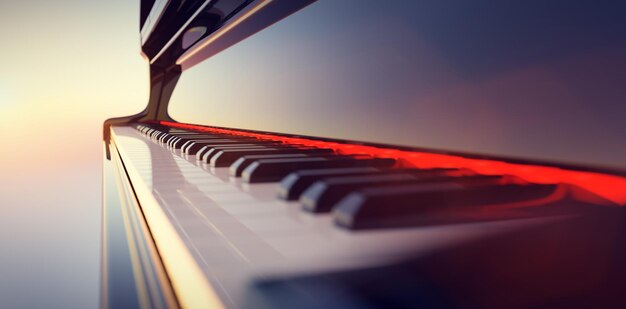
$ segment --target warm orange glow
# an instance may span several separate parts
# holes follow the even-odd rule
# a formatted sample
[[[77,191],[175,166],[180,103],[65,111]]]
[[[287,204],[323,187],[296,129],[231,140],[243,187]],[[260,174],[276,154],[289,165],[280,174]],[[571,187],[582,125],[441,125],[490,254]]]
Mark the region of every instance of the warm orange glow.
[[[569,170],[556,167],[524,164],[517,164],[494,160],[467,158],[460,156],[408,151],[386,148],[330,142],[309,139],[288,137],[262,133],[255,133],[237,130],[216,128],[171,122],[161,121],[162,125],[179,128],[200,131],[238,135],[280,141],[286,143],[300,144],[308,146],[330,148],[341,154],[367,154],[378,157],[396,158],[402,167],[433,168],[464,168],[469,169],[479,174],[490,175],[513,175],[532,183],[551,184],[557,184],[562,183],[576,186],[597,196],[574,190],[573,194],[577,197],[609,206],[626,205],[626,177],[592,172]]]

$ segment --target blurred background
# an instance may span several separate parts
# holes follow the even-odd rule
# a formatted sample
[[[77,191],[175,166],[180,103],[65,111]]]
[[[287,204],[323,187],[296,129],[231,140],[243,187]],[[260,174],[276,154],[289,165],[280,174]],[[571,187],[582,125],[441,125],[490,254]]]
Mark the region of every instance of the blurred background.
[[[11,1],[1,0],[0,5],[0,154],[0,308],[93,308],[99,305],[101,205],[102,122],[109,117],[126,115],[140,111],[147,101],[148,82],[147,66],[139,53],[139,1],[109,0]]]

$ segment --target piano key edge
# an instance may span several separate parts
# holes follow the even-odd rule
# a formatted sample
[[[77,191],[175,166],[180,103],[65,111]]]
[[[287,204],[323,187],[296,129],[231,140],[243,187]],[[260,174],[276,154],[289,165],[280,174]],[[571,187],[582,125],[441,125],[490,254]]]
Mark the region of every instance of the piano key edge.
[[[117,161],[119,167],[117,173],[118,180],[124,181],[118,187],[132,188],[133,192],[129,192],[127,198],[135,202],[133,206],[138,215],[142,220],[146,228],[143,234],[146,238],[145,245],[154,247],[158,255],[148,259],[154,262],[153,268],[143,268],[148,271],[143,272],[143,276],[150,276],[149,270],[163,269],[163,275],[167,274],[163,282],[163,288],[167,289],[160,295],[172,295],[164,307],[207,308],[224,308],[225,306],[203,272],[181,237],[148,187],[142,180],[138,172],[132,165],[126,166],[121,162],[129,162],[130,160],[124,150],[116,146],[117,137],[115,130],[111,130],[110,150],[111,158]],[[142,273],[143,270],[137,264],[132,265],[133,272]],[[137,297],[145,300],[145,295],[139,294]],[[112,161],[104,160],[112,165]],[[138,286],[138,291],[142,287]]]

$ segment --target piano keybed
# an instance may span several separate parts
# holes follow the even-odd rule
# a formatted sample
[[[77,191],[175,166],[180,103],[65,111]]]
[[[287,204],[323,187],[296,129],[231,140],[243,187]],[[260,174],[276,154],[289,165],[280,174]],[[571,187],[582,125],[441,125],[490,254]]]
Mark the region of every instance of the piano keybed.
[[[273,182],[279,182],[280,186],[276,194],[278,198],[299,201],[301,210],[313,213],[331,213],[337,226],[352,229],[412,227],[453,222],[512,219],[517,218],[576,213],[584,209],[568,198],[569,187],[565,184],[552,184],[530,183],[512,175],[482,175],[468,169],[458,168],[426,168],[400,167],[396,159],[376,156],[366,153],[341,154],[329,148],[223,133],[197,132],[160,125],[149,125],[139,124],[135,128],[155,142],[172,151],[179,151],[184,158],[194,157],[197,164],[209,169],[214,168],[228,167],[230,177],[239,178],[246,184]]]
[[[311,274],[333,274],[373,269],[399,261],[421,257],[476,240],[525,229],[549,225],[586,213],[591,209],[611,208],[575,199],[571,192],[580,192],[568,184],[531,183],[515,175],[478,173],[466,167],[420,167],[408,165],[385,152],[373,153],[361,151],[363,145],[349,146],[354,152],[340,151],[326,143],[302,140],[297,143],[218,132],[201,132],[155,124],[137,124],[132,127],[112,127],[112,139],[125,167],[165,265],[170,273],[179,274],[199,273],[226,307],[241,307],[256,301],[256,292],[266,282],[285,282]],[[154,210],[165,215],[192,261],[181,257],[181,246],[171,245],[172,235],[162,225]],[[189,291],[196,280],[172,278],[174,285]],[[271,293],[262,292],[263,297],[273,297]],[[314,305],[314,299],[303,296]],[[193,263],[197,268],[187,269]]]

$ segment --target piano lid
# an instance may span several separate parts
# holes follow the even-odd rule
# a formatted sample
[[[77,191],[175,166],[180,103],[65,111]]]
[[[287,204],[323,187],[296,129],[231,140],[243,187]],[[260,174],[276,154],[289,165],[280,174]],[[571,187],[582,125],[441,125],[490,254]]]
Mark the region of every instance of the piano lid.
[[[232,45],[309,4],[312,0],[187,0],[142,0],[141,5],[140,35],[143,55],[149,59],[150,64],[165,68],[181,64],[184,61],[179,58],[192,60],[183,66],[186,68],[212,55],[205,52],[197,54],[209,44],[220,38],[220,44],[213,44],[210,50],[215,50],[213,54]],[[238,26],[236,31],[231,31],[234,26]],[[216,50],[215,45],[222,46]],[[230,33],[224,36],[226,32]]]
[[[168,111],[170,117],[181,122],[439,149],[622,168],[626,168],[626,103],[625,81],[626,75],[626,22],[620,14],[625,6],[621,3],[600,4],[593,1],[527,1],[516,3],[495,3],[488,1],[394,1],[318,1],[195,66],[184,71],[173,94]],[[183,56],[177,60],[185,68]]]

